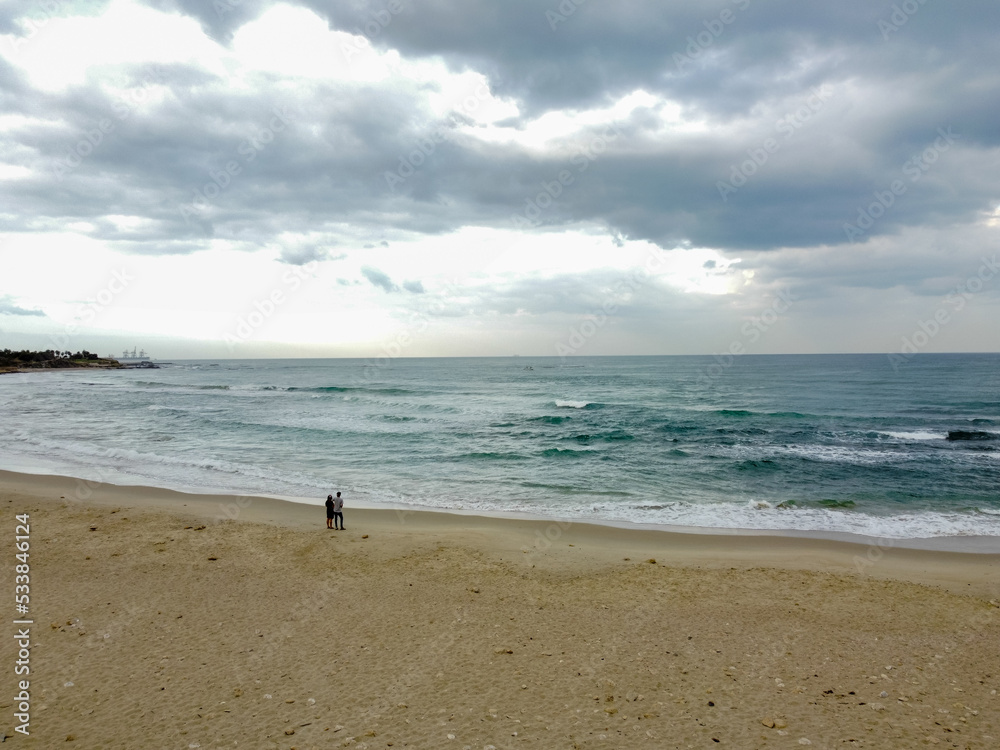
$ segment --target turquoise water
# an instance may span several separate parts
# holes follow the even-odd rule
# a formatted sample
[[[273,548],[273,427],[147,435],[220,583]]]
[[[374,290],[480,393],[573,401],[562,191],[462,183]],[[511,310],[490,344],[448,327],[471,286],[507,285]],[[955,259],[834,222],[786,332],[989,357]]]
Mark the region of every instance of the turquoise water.
[[[0,377],[0,467],[185,489],[297,496],[319,503],[331,490],[343,490],[350,501],[690,526],[843,531],[890,537],[1000,535],[1000,355],[918,355],[894,368],[885,355],[773,356],[709,357],[500,358],[365,360],[265,360],[174,363],[158,370],[44,373]]]

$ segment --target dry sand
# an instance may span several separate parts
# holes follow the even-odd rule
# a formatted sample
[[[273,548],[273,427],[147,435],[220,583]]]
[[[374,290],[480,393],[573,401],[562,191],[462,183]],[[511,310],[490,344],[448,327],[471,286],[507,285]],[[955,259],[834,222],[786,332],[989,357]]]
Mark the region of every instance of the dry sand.
[[[326,531],[323,509],[269,499],[211,497],[0,472],[0,506],[3,510],[4,590],[13,592],[14,514],[31,514],[31,736],[14,733],[15,647],[9,635],[0,654],[7,678],[0,696],[6,736],[12,747],[65,748],[497,748],[827,748],[1000,748],[1000,608],[1000,556],[860,546],[831,541],[770,536],[705,536],[507,519],[345,508],[346,532]]]

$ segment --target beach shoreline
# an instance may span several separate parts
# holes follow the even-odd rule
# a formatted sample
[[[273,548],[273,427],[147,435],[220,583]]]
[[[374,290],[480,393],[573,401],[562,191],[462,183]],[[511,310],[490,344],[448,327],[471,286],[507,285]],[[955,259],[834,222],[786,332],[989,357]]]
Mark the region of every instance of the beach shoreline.
[[[467,518],[527,521],[562,526],[583,525],[635,531],[712,537],[719,536],[737,536],[817,539],[869,547],[911,549],[961,553],[1000,554],[1000,536],[953,536],[906,538],[867,536],[844,531],[686,526],[640,523],[595,517],[591,519],[514,511],[507,513],[485,510],[446,508],[387,502],[359,501],[352,497],[350,501],[352,510],[366,510],[407,515],[417,513],[443,514]],[[95,488],[126,488],[147,497],[160,497],[160,493],[171,493],[191,499],[198,504],[214,503],[221,520],[233,511],[230,506],[242,497],[321,509],[324,498],[318,495],[314,498],[287,495],[222,493],[206,489],[183,489],[107,481],[97,481],[25,466],[16,470],[0,469],[0,487],[7,483],[27,487],[60,487],[61,491],[74,493],[71,498],[82,501],[81,493],[92,497]],[[301,510],[296,509],[288,515],[298,518]],[[175,503],[166,507],[176,507]]]
[[[427,508],[352,506],[349,497],[345,510],[353,526],[389,533],[449,534],[459,542],[465,533],[489,536],[500,549],[530,555],[534,564],[568,545],[586,547],[595,560],[617,560],[630,553],[657,558],[671,564],[766,566],[787,569],[823,570],[950,587],[954,591],[1000,596],[1000,539],[993,537],[963,537],[936,539],[869,539],[839,532],[702,528],[667,528],[645,525],[553,518],[514,513],[507,516]],[[191,493],[171,489],[96,482],[74,477],[20,473],[0,470],[0,495],[13,493],[60,504],[133,507],[182,514],[215,524],[233,521],[272,524],[300,532],[321,527],[324,511],[319,497],[314,501],[274,497]]]

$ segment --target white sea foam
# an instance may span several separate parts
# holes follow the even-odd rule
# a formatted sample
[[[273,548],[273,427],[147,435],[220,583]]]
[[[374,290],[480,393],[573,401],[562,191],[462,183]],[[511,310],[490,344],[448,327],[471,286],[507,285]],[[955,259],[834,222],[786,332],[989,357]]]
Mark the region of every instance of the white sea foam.
[[[938,440],[943,440],[947,438],[947,434],[942,432],[922,431],[898,432],[889,431],[882,433],[898,440],[913,441]]]
[[[766,453],[762,455],[760,448],[754,445],[737,443],[732,445],[720,445],[712,446],[712,451],[715,455],[742,461],[779,460],[784,456],[795,456],[816,461],[853,464],[882,464],[889,460],[903,460],[913,457],[909,452],[851,446],[814,444],[806,445],[771,445],[767,447]]]
[[[596,523],[618,522],[669,527],[693,527],[724,530],[830,532],[888,539],[926,539],[943,537],[1000,536],[1000,514],[979,515],[928,511],[889,516],[876,516],[854,511],[820,508],[793,508],[765,501],[694,503],[679,501],[639,507],[618,504],[589,502],[585,506],[567,506],[543,509],[529,502],[464,496],[460,498],[440,494],[424,500],[410,496],[403,497],[359,489],[368,502],[447,510],[501,514],[520,513]]]
[[[589,405],[592,402],[584,401],[560,400],[555,400],[555,406],[561,408],[569,408],[582,409]]]
[[[294,489],[308,493],[314,488],[325,486],[326,480],[303,473],[282,471],[271,467],[240,463],[218,458],[207,458],[185,455],[170,455],[119,447],[100,447],[92,443],[43,439],[21,435],[19,455],[9,456],[24,467],[35,466],[42,470],[101,481],[120,483],[144,483],[187,491],[208,491],[228,493],[276,492]],[[0,450],[0,466],[6,457]]]

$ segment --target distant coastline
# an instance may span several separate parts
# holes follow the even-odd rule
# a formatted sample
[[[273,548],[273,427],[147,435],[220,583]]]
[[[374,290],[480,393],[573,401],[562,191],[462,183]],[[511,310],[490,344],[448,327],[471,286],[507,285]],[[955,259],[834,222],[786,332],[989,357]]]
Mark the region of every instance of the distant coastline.
[[[5,349],[0,352],[0,374],[73,369],[124,369],[124,365],[114,359],[101,358],[85,350],[76,353],[48,350],[39,352],[26,350],[16,351]]]

